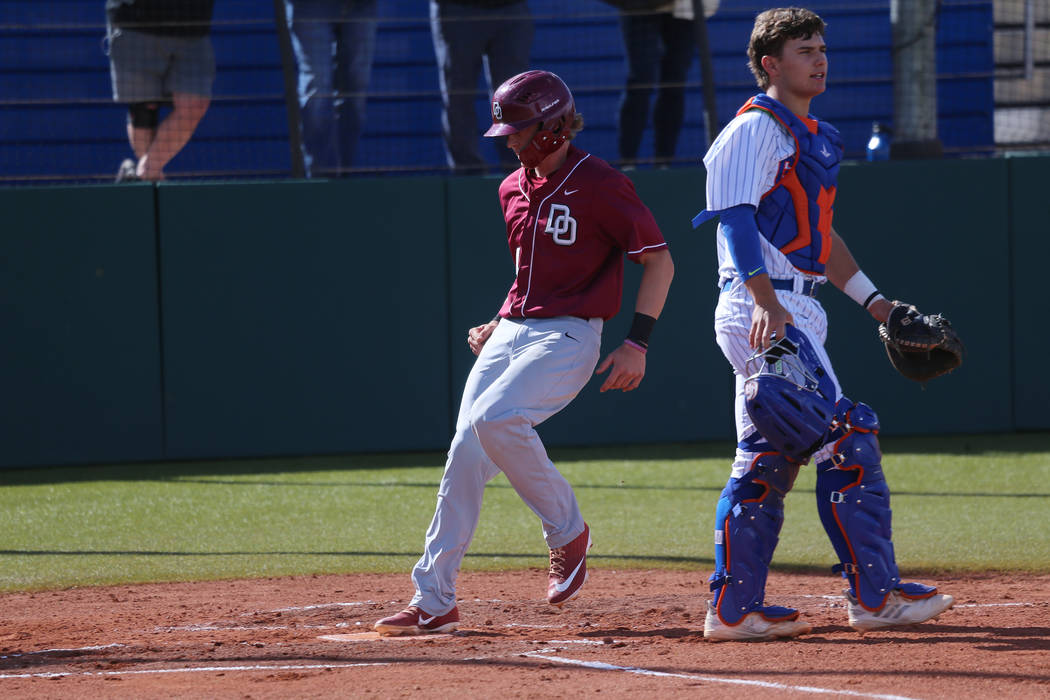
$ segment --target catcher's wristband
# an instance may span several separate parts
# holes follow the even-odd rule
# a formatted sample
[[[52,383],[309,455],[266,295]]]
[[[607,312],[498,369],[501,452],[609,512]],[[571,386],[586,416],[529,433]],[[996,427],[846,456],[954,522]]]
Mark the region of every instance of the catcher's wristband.
[[[847,282],[843,289],[844,293],[851,298],[857,303],[866,309],[875,301],[881,298],[885,298],[877,289],[871,281],[863,272],[858,270]]]
[[[648,349],[649,337],[656,321],[654,317],[639,312],[635,312],[631,327],[624,342],[644,352]]]

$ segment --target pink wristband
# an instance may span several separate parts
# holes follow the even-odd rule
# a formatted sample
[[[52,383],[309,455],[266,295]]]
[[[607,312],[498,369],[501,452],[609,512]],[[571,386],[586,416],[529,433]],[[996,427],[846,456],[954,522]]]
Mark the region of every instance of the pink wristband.
[[[641,345],[629,339],[624,339],[624,344],[629,346],[637,350],[643,354],[643,355],[647,353],[647,349]]]

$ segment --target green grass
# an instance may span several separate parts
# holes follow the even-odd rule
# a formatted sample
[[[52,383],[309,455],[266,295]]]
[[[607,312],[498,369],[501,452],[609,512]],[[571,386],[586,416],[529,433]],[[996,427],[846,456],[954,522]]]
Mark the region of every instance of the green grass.
[[[169,463],[0,471],[0,591],[34,590],[98,584],[355,572],[401,572],[406,574],[419,555],[445,458],[437,453]],[[893,491],[895,545],[900,566],[905,573],[1001,570],[1050,573],[1050,434],[883,439],[884,466]],[[574,487],[595,539],[590,565],[597,567],[666,567],[711,572],[713,508],[728,475],[729,451],[725,445],[698,444],[552,450],[552,456]],[[474,571],[547,565],[547,552],[537,520],[501,475],[488,486],[479,529],[463,567]],[[787,502],[787,519],[773,565],[777,568],[826,569],[836,562],[816,515],[813,467],[804,467]]]

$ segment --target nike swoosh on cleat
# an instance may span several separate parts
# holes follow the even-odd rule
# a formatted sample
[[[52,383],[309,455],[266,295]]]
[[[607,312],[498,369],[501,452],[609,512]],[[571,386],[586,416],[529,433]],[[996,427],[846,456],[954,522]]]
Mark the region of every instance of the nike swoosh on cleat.
[[[424,625],[429,624],[435,620],[437,616],[436,615],[428,618],[425,618],[421,616],[418,618],[420,625]]]
[[[555,590],[560,593],[565,591],[572,583],[580,568],[584,563],[585,559],[582,559],[570,576],[565,579],[561,584],[555,583]]]
[[[564,195],[568,196],[574,193],[579,191],[579,189],[576,189],[572,190],[566,190],[564,191]]]

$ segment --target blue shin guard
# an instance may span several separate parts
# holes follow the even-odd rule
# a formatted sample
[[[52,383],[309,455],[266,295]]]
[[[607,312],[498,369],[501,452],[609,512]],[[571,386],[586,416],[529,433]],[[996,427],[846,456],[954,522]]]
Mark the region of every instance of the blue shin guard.
[[[837,426],[830,437],[835,447],[831,459],[818,463],[816,491],[819,515],[841,564],[832,568],[849,581],[851,592],[862,606],[870,610],[878,610],[884,605],[890,592],[896,589],[909,598],[924,598],[935,593],[937,589],[919,584],[901,584],[892,542],[890,494],[881,466],[881,453],[877,437],[879,426],[877,415],[867,405],[842,398],[836,406]]]
[[[713,606],[722,622],[727,625],[736,625],[749,613],[758,612],[770,620],[793,619],[799,614],[794,609],[763,605],[767,574],[783,521],[783,498],[793,485],[800,466],[777,452],[761,453],[753,460],[750,470],[740,479],[731,478],[722,493],[716,512],[715,571],[710,578],[711,590],[715,592]]]

